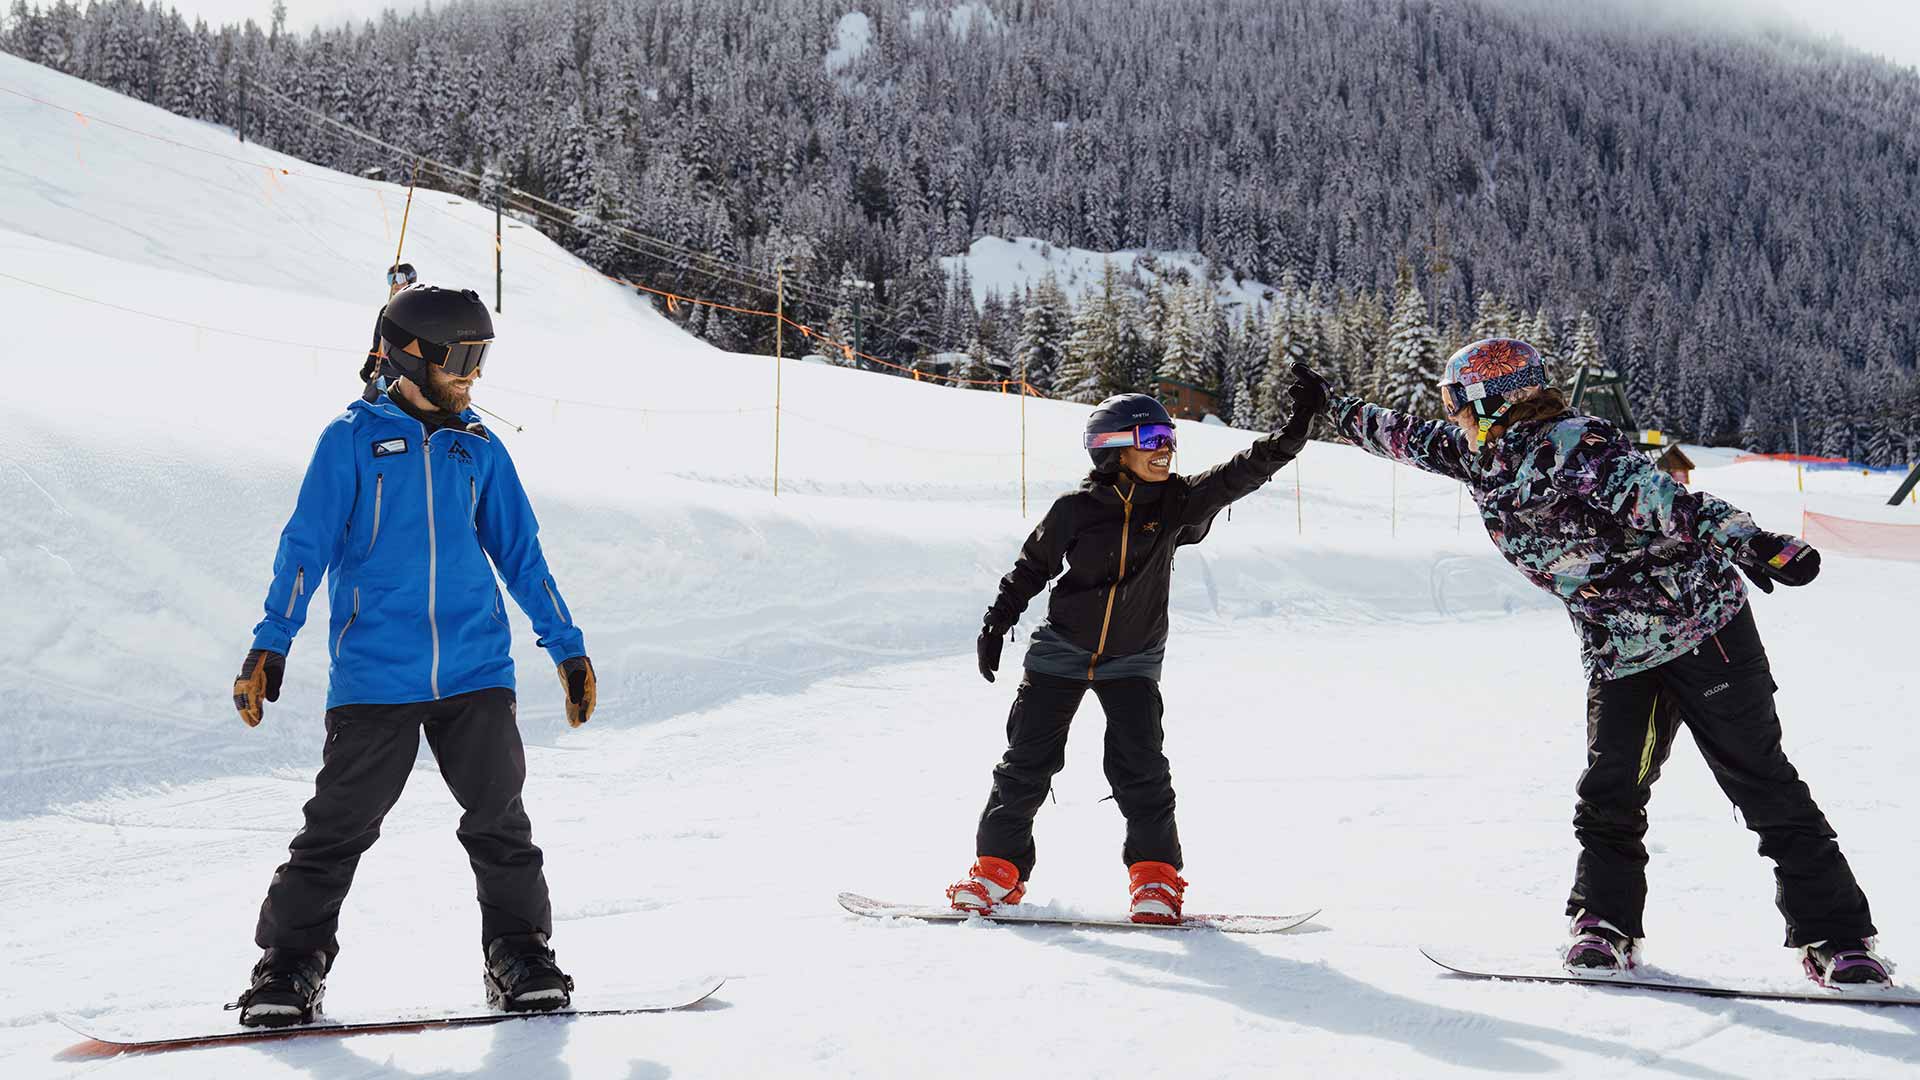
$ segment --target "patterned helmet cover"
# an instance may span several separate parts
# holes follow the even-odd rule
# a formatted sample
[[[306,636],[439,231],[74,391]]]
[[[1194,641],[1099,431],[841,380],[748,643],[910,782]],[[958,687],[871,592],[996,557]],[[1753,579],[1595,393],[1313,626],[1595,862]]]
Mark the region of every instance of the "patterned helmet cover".
[[[1549,385],[1544,362],[1536,349],[1526,341],[1510,338],[1491,338],[1474,342],[1461,348],[1449,358],[1442,381],[1443,389],[1458,386],[1466,401],[1452,403],[1456,407],[1469,403],[1477,404],[1489,399],[1496,403],[1512,392],[1523,387]]]

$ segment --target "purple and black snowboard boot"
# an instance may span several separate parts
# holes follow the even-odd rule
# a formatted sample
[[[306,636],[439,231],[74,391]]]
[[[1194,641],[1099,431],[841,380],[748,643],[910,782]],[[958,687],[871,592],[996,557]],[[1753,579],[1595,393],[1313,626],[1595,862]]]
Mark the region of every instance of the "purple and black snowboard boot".
[[[1607,921],[1591,915],[1583,909],[1573,918],[1570,930],[1572,938],[1564,956],[1564,966],[1574,972],[1584,974],[1604,974],[1610,972],[1624,972],[1637,966],[1638,942]]]
[[[1891,964],[1872,951],[1873,940],[1851,939],[1835,939],[1809,944],[1803,948],[1803,966],[1810,979],[1823,986],[1885,986],[1891,983]]]

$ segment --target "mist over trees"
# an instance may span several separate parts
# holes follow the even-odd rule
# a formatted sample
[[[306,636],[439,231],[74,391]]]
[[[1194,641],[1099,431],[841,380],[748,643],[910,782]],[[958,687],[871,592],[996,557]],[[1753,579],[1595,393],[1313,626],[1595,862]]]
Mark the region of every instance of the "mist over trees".
[[[1219,390],[1222,412],[1241,424],[1271,423],[1290,360],[1303,358],[1400,405],[1432,408],[1431,375],[1450,349],[1493,330],[1529,336],[1569,378],[1578,357],[1622,370],[1641,421],[1695,440],[1762,450],[1802,450],[1891,464],[1920,436],[1920,77],[1877,60],[1776,33],[1662,29],[1495,0],[945,0],[476,0],[304,36],[257,25],[213,28],[131,0],[38,6],[12,0],[0,38],[5,50],[338,169],[405,171],[407,161],[249,92],[249,76],[345,124],[582,211],[559,238],[598,268],[678,291],[765,307],[764,274],[721,276],[623,242],[623,226],[760,271],[787,266],[799,322],[848,327],[856,280],[874,283],[865,311],[865,349],[912,365],[959,353],[962,373],[1019,368],[1049,391],[1081,398],[1174,375]],[[936,262],[984,235],[1025,236],[1092,250],[1200,251],[1223,273],[1275,286],[1259,312],[1219,305],[1207,281],[1107,282],[1076,303],[1047,282],[980,304]],[[728,349],[772,351],[769,321],[694,308],[689,327]],[[841,30],[850,10],[866,15],[866,42]]]

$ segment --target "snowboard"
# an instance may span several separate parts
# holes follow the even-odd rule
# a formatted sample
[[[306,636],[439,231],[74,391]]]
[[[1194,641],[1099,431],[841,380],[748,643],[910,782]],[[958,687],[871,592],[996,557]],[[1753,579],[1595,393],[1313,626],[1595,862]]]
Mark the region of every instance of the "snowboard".
[[[419,1031],[491,1024],[526,1019],[613,1016],[672,1011],[694,1005],[711,996],[724,982],[724,977],[712,976],[679,984],[600,996],[618,1001],[618,1007],[550,1010],[545,1012],[423,1011],[320,1013],[312,1023],[275,1028],[245,1028],[234,1019],[224,1026],[215,1023],[206,1006],[87,1017],[60,1015],[58,1021],[113,1053],[262,1042],[326,1035],[335,1036]]]
[[[1643,967],[1629,973],[1610,975],[1581,975],[1545,959],[1502,964],[1457,962],[1423,947],[1422,955],[1454,975],[1489,980],[1559,984],[1578,984],[1701,995],[1712,997],[1788,1002],[1831,1003],[1854,1005],[1920,1006],[1920,990],[1899,986],[1881,988],[1831,989],[1808,980],[1804,990],[1787,990],[1762,986],[1746,986],[1694,980]]]
[[[985,915],[958,911],[946,906],[891,903],[844,891],[838,898],[840,905],[853,914],[875,918],[906,918],[929,922],[960,923],[976,917],[990,922],[1021,925],[1053,925],[1073,927],[1136,930],[1212,930],[1229,933],[1275,933],[1291,930],[1307,922],[1319,913],[1319,909],[1292,915],[1244,915],[1192,914],[1184,916],[1178,924],[1153,924],[1135,923],[1125,918],[1106,918],[1059,912],[1036,906],[1022,905],[1002,906]]]

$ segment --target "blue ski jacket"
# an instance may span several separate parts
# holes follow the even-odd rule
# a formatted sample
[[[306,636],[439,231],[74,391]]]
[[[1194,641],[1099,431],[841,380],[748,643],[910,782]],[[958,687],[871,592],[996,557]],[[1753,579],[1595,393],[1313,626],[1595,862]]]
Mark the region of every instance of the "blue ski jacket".
[[[515,686],[509,630],[495,568],[556,664],[584,653],[583,639],[544,559],[531,506],[506,449],[470,409],[460,417],[467,426],[431,430],[384,396],[354,402],[322,431],[293,512],[281,535],[262,621],[255,626],[253,647],[286,653],[305,621],[308,603],[325,576],[332,612],[326,642],[331,657],[327,708],[360,703],[399,704],[439,699],[486,688]]]

